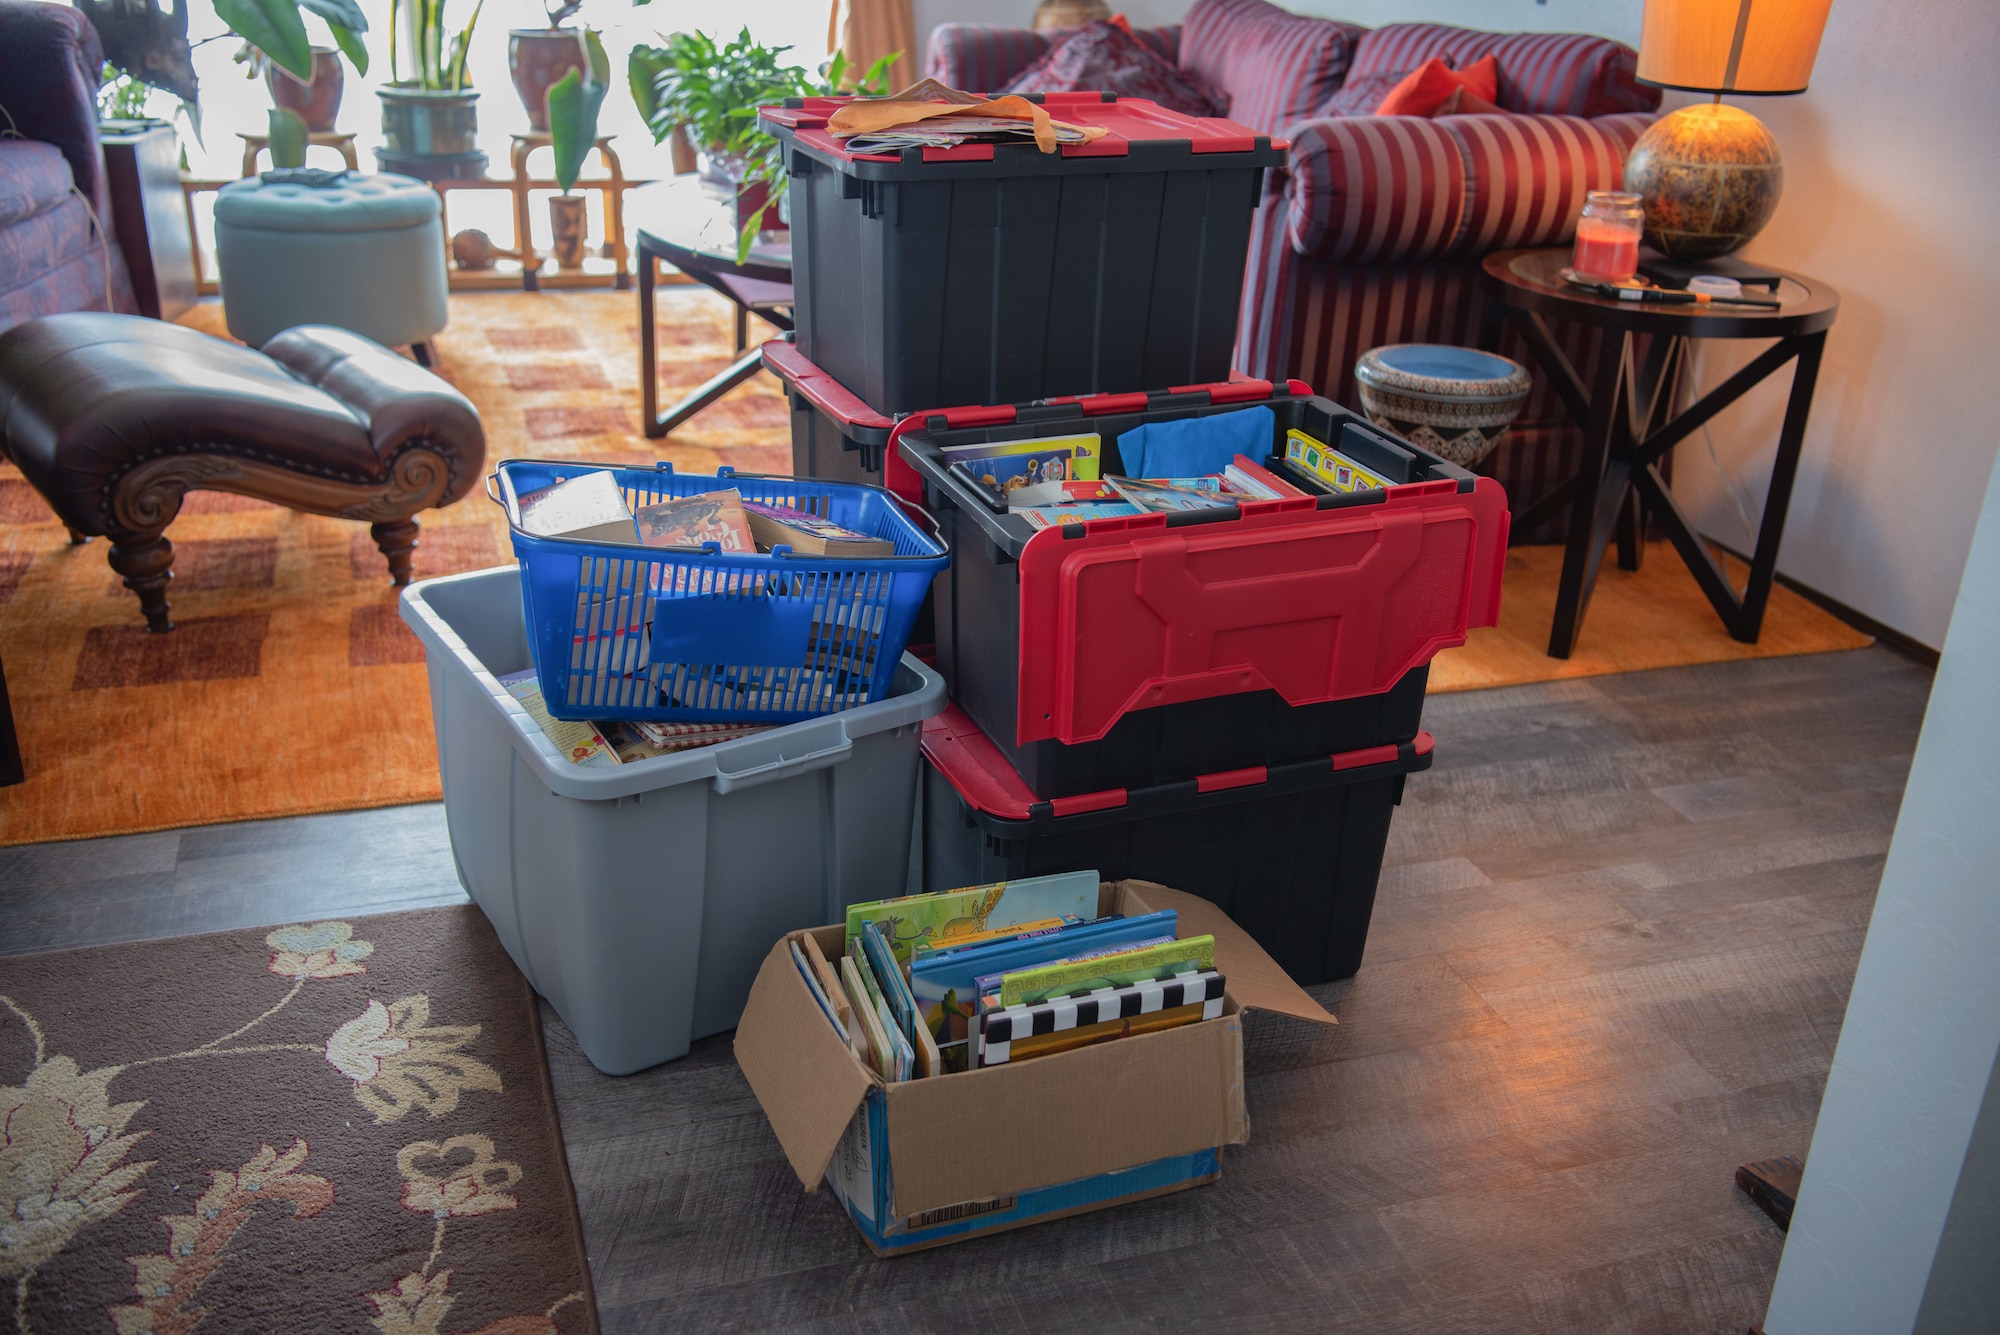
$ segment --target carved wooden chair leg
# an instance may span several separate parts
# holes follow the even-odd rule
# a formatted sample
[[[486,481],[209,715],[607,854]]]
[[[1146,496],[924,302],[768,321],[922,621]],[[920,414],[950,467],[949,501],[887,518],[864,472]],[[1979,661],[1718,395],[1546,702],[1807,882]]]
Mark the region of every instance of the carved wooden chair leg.
[[[372,524],[370,532],[378,547],[387,560],[393,584],[401,587],[411,582],[413,553],[418,543],[419,525],[415,518],[398,521]]]
[[[93,540],[91,535],[84,534],[73,528],[66,526],[70,545],[85,545]]]
[[[165,633],[173,630],[166,590],[171,579],[174,556],[172,545],[163,534],[124,541],[114,540],[108,554],[109,565],[137,595],[151,632]]]

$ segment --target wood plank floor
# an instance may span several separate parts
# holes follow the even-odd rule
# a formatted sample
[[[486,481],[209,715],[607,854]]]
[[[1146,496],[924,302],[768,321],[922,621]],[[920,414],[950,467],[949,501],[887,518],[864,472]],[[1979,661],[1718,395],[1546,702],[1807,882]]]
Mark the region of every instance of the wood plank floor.
[[[1412,781],[1395,823],[1364,968],[1356,980],[1316,990],[1343,1021],[1335,1031],[1254,1015],[1247,1026],[1252,1142],[1229,1153],[1218,1185],[888,1262],[874,1260],[831,1200],[800,1191],[721,1037],[677,1063],[618,1080],[595,1073],[549,1014],[551,1060],[600,1303],[608,1331],[1353,1332],[1739,1332],[1763,1314],[1782,1237],[1730,1183],[1737,1162],[1806,1149],[1930,684],[1929,673],[1876,648],[1433,697],[1425,721],[1439,739],[1437,767]],[[440,809],[416,807],[0,851],[0,953],[458,901]]]

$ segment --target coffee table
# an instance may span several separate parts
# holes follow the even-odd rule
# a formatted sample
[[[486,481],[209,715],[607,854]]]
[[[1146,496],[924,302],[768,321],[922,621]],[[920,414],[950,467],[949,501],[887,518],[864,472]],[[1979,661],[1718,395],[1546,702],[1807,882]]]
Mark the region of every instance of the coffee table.
[[[1617,532],[1620,568],[1638,569],[1642,532],[1640,504],[1660,523],[1734,640],[1755,643],[1766,608],[1826,336],[1838,312],[1839,294],[1823,282],[1782,272],[1778,308],[1647,304],[1600,297],[1566,284],[1560,271],[1572,258],[1568,249],[1499,251],[1484,258],[1484,272],[1497,293],[1501,317],[1515,326],[1586,436],[1581,466],[1575,478],[1516,517],[1515,528],[1526,532],[1567,506],[1571,519],[1549,647],[1551,657],[1569,658],[1610,537]],[[1789,361],[1796,363],[1746,587],[1739,594],[1708,544],[1676,501],[1658,467],[1667,452]],[[1672,403],[1694,339],[1776,339],[1774,344],[1693,404],[1675,414]],[[1546,324],[1551,318],[1578,322],[1596,329],[1602,343],[1593,382],[1587,389]],[[1651,335],[1642,359],[1634,363],[1635,336]]]
[[[690,174],[633,191],[627,208],[636,222],[644,431],[648,438],[660,438],[753,375],[761,366],[760,349],[748,346],[748,315],[755,313],[784,332],[793,329],[790,236],[784,231],[762,233],[745,263],[738,263],[734,194]],[[659,261],[670,263],[690,278],[722,294],[736,306],[735,339],[738,360],[662,414],[658,408],[655,291]]]

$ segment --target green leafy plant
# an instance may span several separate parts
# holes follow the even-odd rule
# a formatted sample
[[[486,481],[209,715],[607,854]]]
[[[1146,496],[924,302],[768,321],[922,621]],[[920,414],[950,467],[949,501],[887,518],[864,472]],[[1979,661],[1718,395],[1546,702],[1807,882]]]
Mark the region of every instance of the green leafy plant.
[[[106,61],[101,68],[101,83],[97,96],[99,120],[144,120],[151,86],[124,73]]]
[[[853,91],[865,96],[885,95],[888,70],[902,53],[890,53],[859,73],[837,52],[816,76],[800,66],[780,62],[789,47],[766,47],[753,40],[746,26],[726,47],[702,32],[674,34],[664,46],[635,46],[628,57],[628,80],[636,102],[657,143],[684,127],[691,140],[746,189],[762,184],[768,188],[764,203],[745,219],[739,234],[738,262],[746,260],[768,210],[781,198],[788,182],[779,143],[758,123],[757,108],[791,98]]]
[[[453,35],[445,21],[446,0],[392,0],[391,67],[397,86],[434,91],[462,92],[466,87],[466,59],[471,39],[485,2],[479,0],[464,27]],[[405,74],[398,36],[403,27],[402,14],[409,12],[415,48],[411,54],[409,73]]]
[[[268,117],[268,142],[274,169],[301,168],[305,166],[310,131],[303,117],[289,108],[277,107],[270,110]]]
[[[584,161],[596,141],[599,115],[610,85],[610,64],[598,33],[587,28],[578,36],[585,56],[583,69],[572,69],[546,91],[547,119],[552,141],[555,178],[566,196],[574,186]]]
[[[75,5],[97,30],[107,63],[126,76],[173,93],[191,106],[199,101],[188,36],[188,0],[181,0],[170,10],[161,8],[158,0],[75,0]],[[214,0],[215,13],[262,59],[282,67],[303,82],[311,81],[313,56],[302,13],[311,12],[326,22],[336,45],[363,75],[368,69],[368,54],[361,37],[369,26],[356,0]]]

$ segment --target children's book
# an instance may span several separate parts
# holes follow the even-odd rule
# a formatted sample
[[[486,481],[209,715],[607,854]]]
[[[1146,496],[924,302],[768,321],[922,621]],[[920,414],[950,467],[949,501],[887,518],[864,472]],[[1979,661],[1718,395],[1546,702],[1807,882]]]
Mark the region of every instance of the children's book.
[[[1001,1006],[1027,1004],[1099,990],[1125,986],[1193,968],[1214,969],[1214,938],[1206,934],[1089,959],[1031,967],[1006,973],[998,985]]]
[[[852,1027],[853,1019],[837,971],[833,969],[814,938],[807,934],[802,938],[803,952],[810,966],[832,1004],[837,1017],[844,1028]]]
[[[995,492],[1010,504],[1014,495],[1023,490],[1066,480],[1071,476],[1073,461],[1069,450],[1048,450],[1029,454],[1018,454],[966,461],[954,461],[953,467],[964,471],[980,488]]]
[[[1101,436],[1095,432],[1078,435],[944,447],[943,453],[948,462],[981,463],[973,472],[992,471],[989,461],[1012,455],[1029,455],[1059,451],[1073,463],[1064,479],[1041,479],[1047,481],[1072,479],[1087,481],[1099,478],[1102,453]]]
[[[523,531],[537,536],[632,543],[636,540],[632,514],[613,473],[607,470],[593,470],[523,496],[519,501],[519,525]]]
[[[1232,505],[1234,500],[1221,494],[1219,488],[1201,491],[1159,482],[1113,476],[1108,480],[1125,500],[1143,510],[1168,513],[1197,511]]]
[[[912,960],[910,984],[920,1021],[928,1027],[943,1053],[947,1070],[965,1069],[964,1045],[977,1010],[981,978],[1002,979],[1009,971],[1100,952],[1122,953],[1142,943],[1161,944],[1173,941],[1178,915],[1169,910],[1158,913],[1096,920],[1020,938],[957,950],[932,952]]]
[[[890,556],[896,551],[893,541],[848,529],[827,519],[794,509],[761,502],[745,501],[742,507],[758,548],[767,551],[782,543],[802,555],[852,558]]]
[[[1220,1016],[1224,1002],[1225,979],[1215,971],[1189,971],[1161,980],[1150,980],[1081,997],[999,1009],[984,1009],[979,1020],[978,1065],[984,1067],[1006,1064],[1148,1032],[1153,1032]]]
[[[1386,489],[1394,484],[1344,454],[1332,449],[1303,431],[1292,429],[1287,431],[1286,460],[1324,482],[1334,490],[1342,493],[1372,489]]]
[[[1097,918],[1099,879],[1095,869],[850,905],[847,912],[845,941],[852,943],[867,920],[881,923],[897,963],[908,963],[916,941],[929,941],[934,949],[950,940],[992,928],[1029,923],[1068,916],[1087,921]]]
[[[1015,940],[1072,925],[1082,920],[1074,914],[1023,924],[989,928],[983,931],[953,937],[941,944],[934,944],[929,938],[914,942],[911,955],[912,962],[929,954],[941,951],[955,951],[1000,940]]]
[[[699,548],[706,542],[715,541],[724,553],[755,554],[757,547],[739,491],[731,489],[669,499],[640,507],[633,512],[642,545],[658,548]]]
[[[826,994],[819,978],[805,956],[797,941],[791,943],[791,951],[795,964],[805,981],[816,1002],[844,1043],[848,1040],[847,1030],[836,1010],[832,1001]]]
[[[866,1061],[885,1079],[895,1080],[895,1056],[884,1027],[855,960],[852,956],[843,956],[840,962],[841,977],[856,1021],[856,1031],[865,1037],[868,1050]]]
[[[573,763],[590,768],[612,767],[622,763],[618,752],[593,723],[556,720],[547,711],[536,673],[532,669],[499,677],[499,681],[548,738],[558,751]]]
[[[1024,509],[1015,506],[1013,513],[1019,514],[1033,528],[1037,530],[1053,527],[1088,523],[1093,520],[1134,516],[1145,512],[1135,505],[1121,500],[1110,502],[1093,502],[1057,505]]]
[[[878,922],[863,923],[861,941],[866,959],[886,999],[897,1029],[904,1038],[913,1042],[916,1023],[915,1005],[901,968],[894,960]]]
[[[1009,496],[1010,508],[1017,509],[1036,507],[1073,504],[1081,502],[1115,502],[1119,500],[1116,491],[1104,479],[1084,480],[1071,479],[1063,481],[1045,483],[1019,489]]]
[[[1222,474],[1225,482],[1239,489],[1244,495],[1259,499],[1270,499],[1307,496],[1307,492],[1283,479],[1248,457],[1238,454]]]

